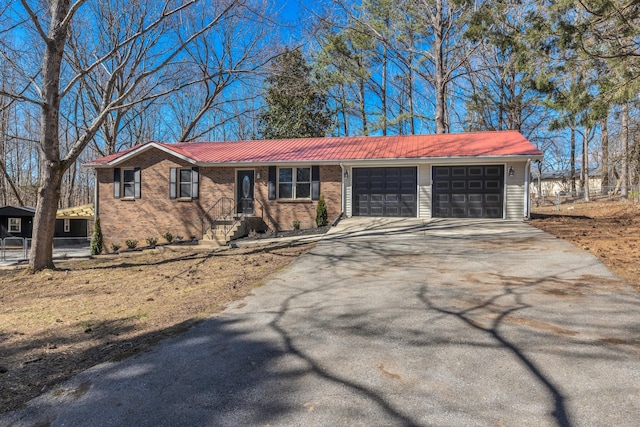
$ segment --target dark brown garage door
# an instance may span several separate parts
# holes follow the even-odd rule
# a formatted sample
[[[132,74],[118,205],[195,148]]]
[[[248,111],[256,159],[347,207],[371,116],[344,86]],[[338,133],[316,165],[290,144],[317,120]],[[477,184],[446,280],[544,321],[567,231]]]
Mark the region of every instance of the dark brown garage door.
[[[433,217],[480,218],[503,218],[504,167],[500,165],[486,165],[484,166],[444,166],[433,167]]]
[[[383,168],[353,168],[353,216],[404,217],[417,217],[417,167],[385,167]]]

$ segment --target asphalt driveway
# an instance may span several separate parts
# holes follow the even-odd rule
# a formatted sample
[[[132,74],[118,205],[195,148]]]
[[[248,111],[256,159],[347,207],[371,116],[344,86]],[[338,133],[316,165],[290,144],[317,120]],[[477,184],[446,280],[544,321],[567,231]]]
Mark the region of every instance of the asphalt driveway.
[[[29,404],[28,409],[1,417],[0,425],[115,426],[201,425],[206,426],[268,425],[272,426],[397,425],[519,425],[637,426],[640,414],[640,295],[622,284],[593,256],[523,223],[496,221],[349,220],[344,221],[307,254],[249,297],[180,336],[160,343],[154,350],[125,361],[97,366]]]

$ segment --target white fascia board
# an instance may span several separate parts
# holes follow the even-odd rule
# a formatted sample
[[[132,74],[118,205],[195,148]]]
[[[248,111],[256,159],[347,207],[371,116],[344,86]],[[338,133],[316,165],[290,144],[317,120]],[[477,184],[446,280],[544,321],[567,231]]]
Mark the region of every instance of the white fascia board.
[[[356,160],[347,160],[343,161],[344,167],[389,166],[398,166],[403,165],[414,166],[417,164],[432,164],[463,165],[467,164],[471,165],[476,164],[503,164],[511,162],[523,162],[543,157],[541,156],[508,156],[466,157],[463,156],[459,157],[438,157],[418,158],[396,159],[378,159]]]
[[[279,166],[281,167],[305,165],[333,165],[338,166],[342,163],[345,166],[355,167],[378,166],[391,166],[425,164],[485,164],[489,163],[498,164],[503,164],[506,162],[525,162],[529,160],[541,159],[543,157],[530,155],[524,156],[519,155],[517,156],[489,156],[485,157],[479,156],[469,157],[465,156],[455,157],[435,157],[413,158],[389,159],[354,159],[332,160],[309,160],[291,161],[293,160],[273,161],[243,162],[193,162],[196,166],[207,167],[236,167],[234,168],[251,167]]]
[[[92,165],[93,167],[98,168],[108,168],[113,167],[130,159],[152,148],[158,149],[168,154],[194,165],[196,164],[196,161],[190,158],[177,153],[176,152],[154,142],[146,144],[137,149],[130,152],[106,164],[102,165]]]

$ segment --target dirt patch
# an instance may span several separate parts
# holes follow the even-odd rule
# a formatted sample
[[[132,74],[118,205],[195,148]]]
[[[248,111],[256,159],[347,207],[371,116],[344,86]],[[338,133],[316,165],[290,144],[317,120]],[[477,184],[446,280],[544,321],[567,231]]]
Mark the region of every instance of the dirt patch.
[[[123,256],[57,263],[58,270],[29,275],[22,270],[0,271],[0,413],[18,408],[30,399],[46,391],[83,370],[102,362],[121,359],[144,350],[164,338],[184,331],[198,321],[251,293],[253,288],[262,284],[272,275],[312,248],[313,244],[287,244],[207,252],[193,248],[162,248],[152,251],[131,253]]]
[[[560,238],[566,239],[575,245],[594,254],[598,258],[617,275],[640,290],[640,205],[629,201],[604,199],[592,202],[578,202],[561,205],[559,212],[554,205],[535,208],[533,212],[531,224]]]

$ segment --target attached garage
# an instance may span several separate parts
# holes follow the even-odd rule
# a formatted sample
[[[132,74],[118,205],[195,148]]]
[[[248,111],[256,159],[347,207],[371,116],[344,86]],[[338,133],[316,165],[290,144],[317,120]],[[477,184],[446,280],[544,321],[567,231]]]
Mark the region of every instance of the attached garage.
[[[432,167],[433,197],[433,217],[462,218],[503,218],[504,184],[504,165],[474,165],[472,166],[436,166]]]
[[[390,217],[417,217],[417,167],[373,167],[371,168],[353,168],[352,172],[353,198],[353,216]]]

